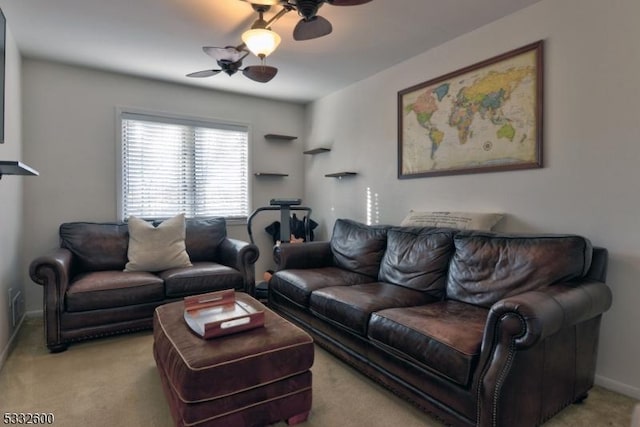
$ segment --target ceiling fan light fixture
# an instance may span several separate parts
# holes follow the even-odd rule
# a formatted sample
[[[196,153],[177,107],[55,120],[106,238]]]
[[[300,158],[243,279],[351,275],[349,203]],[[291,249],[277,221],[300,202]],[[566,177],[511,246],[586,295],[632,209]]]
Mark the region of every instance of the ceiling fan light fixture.
[[[242,39],[247,48],[255,55],[263,59],[273,53],[280,43],[281,41],[281,37],[273,31],[263,28],[256,28],[245,31],[242,35]]]

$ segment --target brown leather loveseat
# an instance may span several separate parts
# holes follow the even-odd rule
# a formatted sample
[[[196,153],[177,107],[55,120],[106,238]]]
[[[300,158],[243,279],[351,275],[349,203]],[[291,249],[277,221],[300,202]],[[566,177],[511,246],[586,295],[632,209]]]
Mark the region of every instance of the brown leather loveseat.
[[[594,381],[600,321],[613,299],[606,283],[607,251],[602,248],[593,248],[588,239],[573,235],[517,235],[435,228],[415,228],[365,225],[349,220],[336,220],[330,241],[280,246],[274,253],[278,268],[269,283],[269,302],[271,307],[312,334],[318,344],[422,409],[453,425],[504,426],[538,426],[566,406],[585,398]]]
[[[184,241],[192,266],[170,269],[156,273],[144,272],[123,272],[128,260],[129,231],[127,223],[97,223],[77,222],[65,223],[60,226],[60,247],[48,254],[37,258],[30,265],[31,279],[44,287],[44,312],[46,343],[51,352],[64,351],[71,342],[113,334],[152,328],[153,313],[157,306],[190,295],[231,288],[251,293],[255,285],[254,265],[259,255],[256,245],[227,237],[225,218],[186,219],[186,235]]]

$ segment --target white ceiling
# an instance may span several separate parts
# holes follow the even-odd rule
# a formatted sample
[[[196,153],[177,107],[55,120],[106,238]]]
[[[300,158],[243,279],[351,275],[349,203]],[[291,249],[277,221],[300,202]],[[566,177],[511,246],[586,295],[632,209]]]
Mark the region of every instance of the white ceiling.
[[[202,46],[240,45],[241,33],[248,28],[257,17],[250,4],[239,0],[0,0],[0,5],[7,19],[7,24],[23,55],[32,58],[40,58],[213,89],[223,90],[297,102],[306,102],[316,99],[403,61],[463,34],[539,1],[535,0],[375,0],[362,5],[341,7],[324,4],[318,14],[328,19],[333,25],[333,33],[322,38],[306,41],[294,41],[292,37],[293,28],[299,19],[295,11],[289,13],[272,26],[282,37],[282,44],[267,60],[267,64],[279,68],[278,74],[271,82],[264,84],[249,80],[240,73],[230,76],[222,73],[206,79],[186,78],[185,74],[206,69],[218,68],[216,62],[201,50]],[[258,58],[247,56],[243,65],[259,64]],[[264,18],[269,19],[278,8],[272,9]]]

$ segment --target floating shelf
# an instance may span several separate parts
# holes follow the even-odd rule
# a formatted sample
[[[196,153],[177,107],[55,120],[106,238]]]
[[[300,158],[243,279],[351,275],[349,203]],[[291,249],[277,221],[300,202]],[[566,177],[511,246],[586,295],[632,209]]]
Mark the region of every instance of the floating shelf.
[[[306,151],[304,151],[304,154],[314,155],[316,154],[323,153],[331,151],[331,149],[329,148],[320,147],[320,148],[311,149]]]
[[[280,173],[261,172],[257,172],[253,174],[257,177],[285,177],[289,176],[288,174]]]
[[[0,180],[3,175],[28,175],[35,176],[39,175],[39,172],[23,163],[19,161],[0,161]]]
[[[340,178],[354,176],[358,174],[355,172],[338,172],[336,173],[326,174],[325,177],[331,177]]]
[[[297,139],[297,136],[293,136],[277,134],[266,134],[265,133],[264,138],[270,140],[284,140],[289,141]]]

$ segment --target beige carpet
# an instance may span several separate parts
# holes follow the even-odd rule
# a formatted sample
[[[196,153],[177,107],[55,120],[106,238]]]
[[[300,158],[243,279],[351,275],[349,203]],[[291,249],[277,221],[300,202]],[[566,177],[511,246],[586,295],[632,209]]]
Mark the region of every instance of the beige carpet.
[[[55,417],[55,426],[173,426],[152,355],[152,334],[147,332],[91,341],[71,346],[68,351],[57,354],[49,354],[43,342],[42,321],[29,318],[23,325],[14,348],[0,374],[0,412],[52,412]],[[318,347],[313,372],[313,406],[309,420],[300,426],[326,427],[347,426],[385,427],[390,426],[441,426],[441,424],[350,368]],[[582,427],[629,426],[634,399],[595,387],[584,404],[570,406],[544,426],[578,426]],[[278,427],[287,426],[279,422]]]

